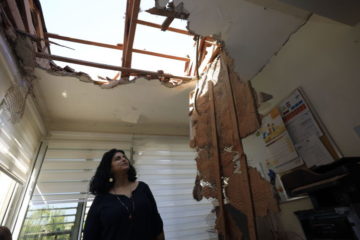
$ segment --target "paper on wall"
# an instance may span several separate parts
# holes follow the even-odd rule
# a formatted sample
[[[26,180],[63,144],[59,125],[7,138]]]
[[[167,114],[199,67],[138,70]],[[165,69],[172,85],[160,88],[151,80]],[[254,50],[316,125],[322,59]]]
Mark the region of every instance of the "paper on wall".
[[[297,151],[305,163],[307,167],[319,166],[333,162],[333,158],[332,157],[318,137],[315,135],[313,135],[302,142],[295,145]]]
[[[265,161],[267,168],[272,170],[277,173],[283,172],[299,166],[303,164],[303,161],[299,158],[294,146],[282,120],[279,109],[275,108],[262,119],[262,126],[260,132],[269,156]]]
[[[279,105],[284,123],[295,146],[298,153],[308,167],[323,165],[334,161],[332,157],[319,139],[323,134],[323,133],[310,110],[310,109],[300,91],[297,89],[286,99]]]
[[[315,135],[319,137],[323,135],[323,133],[317,123],[304,99],[299,91],[300,90],[295,90],[293,94],[285,100],[278,106],[280,106],[281,114],[287,129],[292,139],[295,144],[302,142],[311,136]]]

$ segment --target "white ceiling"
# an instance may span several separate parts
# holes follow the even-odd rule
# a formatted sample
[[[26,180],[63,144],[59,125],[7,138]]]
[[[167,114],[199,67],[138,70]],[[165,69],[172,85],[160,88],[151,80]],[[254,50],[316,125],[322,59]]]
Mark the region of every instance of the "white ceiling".
[[[167,134],[186,135],[188,131],[188,95],[195,83],[189,84],[171,89],[163,86],[157,81],[138,80],[133,84],[117,86],[113,89],[101,89],[97,86],[82,82],[75,78],[55,76],[48,73],[43,70],[38,69],[34,72],[38,79],[36,84],[38,100],[49,130],[61,130],[139,133],[154,134]],[[283,4],[274,5],[274,9],[266,8],[260,4],[261,0],[251,1],[230,0],[226,1],[216,0],[184,0],[185,7],[190,13],[190,29],[202,35],[216,34],[224,40],[226,48],[235,61],[235,68],[242,79],[249,80],[258,72],[281,47],[291,34],[305,22],[308,15],[306,12],[294,9]],[[61,95],[66,90],[67,99]]]
[[[187,116],[188,108],[188,97],[189,93],[194,87],[194,82],[189,83],[175,88],[168,88],[164,86],[157,80],[148,81],[144,79],[138,79],[135,83],[121,86],[111,89],[102,89],[96,85],[83,82],[73,77],[54,76],[41,69],[36,69],[35,74],[37,78],[35,85],[37,90],[36,94],[44,116],[49,129],[54,130],[103,131],[101,132],[126,132],[160,134],[175,134],[183,135],[187,134],[188,124]],[[67,97],[62,96],[65,91]]]

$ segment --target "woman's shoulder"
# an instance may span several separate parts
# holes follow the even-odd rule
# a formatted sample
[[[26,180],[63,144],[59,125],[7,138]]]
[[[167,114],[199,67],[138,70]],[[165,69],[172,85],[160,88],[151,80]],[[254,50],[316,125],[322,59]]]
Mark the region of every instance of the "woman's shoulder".
[[[106,199],[108,196],[108,194],[98,194],[97,196],[96,194],[93,200],[93,205],[101,205],[102,203],[102,202],[106,201]]]
[[[147,186],[147,184],[145,182],[141,181],[137,181],[137,188],[142,188]]]
[[[138,181],[138,184],[137,189],[142,189],[142,190],[146,189],[150,189],[147,183],[146,183],[142,181]]]

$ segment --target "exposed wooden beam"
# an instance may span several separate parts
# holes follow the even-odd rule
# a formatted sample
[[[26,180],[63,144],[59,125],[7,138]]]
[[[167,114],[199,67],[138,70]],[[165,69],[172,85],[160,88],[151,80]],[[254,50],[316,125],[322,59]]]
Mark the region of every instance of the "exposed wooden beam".
[[[16,1],[10,0],[8,0],[6,1],[9,9],[11,13],[10,19],[15,23],[17,29],[19,29],[23,31],[25,31],[25,26],[23,21],[21,17],[21,14],[17,5]]]
[[[162,25],[161,24],[161,29],[162,31],[166,31],[169,27],[171,23],[172,23],[175,18],[173,17],[167,17],[164,21]]]
[[[188,18],[188,15],[185,15],[184,10],[183,4],[182,2],[175,6],[174,2],[169,2],[167,5],[167,10],[172,13],[175,13],[175,15],[171,16],[173,15],[167,16],[167,17],[163,23],[162,26],[161,30],[164,31],[166,31],[175,18],[176,14],[178,13],[182,14],[180,16],[180,18]]]
[[[140,6],[140,0],[127,0],[127,5],[125,22],[124,41],[124,45],[122,62],[122,66],[125,67],[131,67],[132,51],[136,28],[136,21],[137,19]]]
[[[172,17],[180,19],[186,19],[190,16],[189,15],[188,13],[180,12],[172,10],[164,9],[160,9],[155,7],[147,10],[145,11],[151,14],[163,16],[168,17]]]
[[[131,51],[138,53],[150,55],[160,57],[167,58],[175,60],[185,61],[186,62],[190,61],[190,59],[188,58],[175,56],[159,53],[143,50],[138,49],[134,49]]]
[[[124,48],[123,44],[112,45],[110,44],[102,43],[75,38],[58,35],[57,34],[47,33],[46,36],[50,38],[58,39],[73,42],[90,45],[119,50],[123,50]],[[191,60],[188,58],[175,56],[166,54],[149,51],[137,49],[132,49],[132,52],[160,57],[189,62]]]
[[[219,149],[218,136],[217,132],[216,113],[215,105],[214,88],[212,81],[208,81],[208,88],[209,96],[210,110],[211,138],[212,148],[211,150],[212,156],[211,160],[215,163],[214,165],[216,177],[215,176],[217,198],[219,205],[219,209],[218,220],[220,221],[219,225],[220,227],[220,231],[223,235],[223,240],[227,240],[226,221],[224,206],[224,201],[222,181],[221,177],[222,175],[221,161]]]
[[[173,74],[162,73],[156,72],[137,69],[122,67],[111,65],[98,63],[87,61],[70,58],[55,55],[51,55],[42,53],[36,53],[36,57],[41,58],[52,60],[82,65],[87,66],[104,69],[119,71],[123,73],[127,73],[128,75],[139,76],[150,76],[156,78],[162,77],[180,79],[186,81],[190,81],[194,78],[189,77],[172,75]]]
[[[26,20],[26,26],[25,26],[27,30],[30,34],[36,34],[36,32],[33,21],[31,12],[32,10],[29,0],[23,0],[25,14]]]
[[[161,29],[162,27],[162,25],[153,23],[151,22],[140,20],[135,21],[139,24],[147,26],[156,28]],[[188,31],[176,28],[170,27],[169,28],[168,26],[167,31],[177,32],[178,33],[192,36],[194,34],[192,34]]]
[[[97,46],[101,47],[114,49],[121,50],[123,49],[123,45],[122,44],[114,45],[103,43],[92,41],[85,40],[81,39],[64,36],[59,35],[51,33],[46,33],[46,35],[48,38],[52,38],[62,40],[73,42],[90,45]]]

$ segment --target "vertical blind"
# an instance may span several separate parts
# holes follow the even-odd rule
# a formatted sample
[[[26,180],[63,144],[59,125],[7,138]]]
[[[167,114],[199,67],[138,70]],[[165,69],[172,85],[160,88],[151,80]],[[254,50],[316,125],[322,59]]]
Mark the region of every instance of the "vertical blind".
[[[78,135],[63,133],[49,139],[48,149],[42,167],[34,194],[31,201],[30,209],[58,208],[72,203],[87,202],[87,210],[94,196],[88,194],[89,180],[94,174],[104,152],[112,148],[123,149],[129,157],[132,152],[134,164],[138,173],[138,179],[147,183],[150,187],[157,202],[159,211],[163,219],[166,238],[170,240],[185,239],[218,239],[213,232],[214,221],[208,221],[212,206],[208,201],[195,202],[192,198],[192,190],[196,173],[196,165],[194,159],[195,154],[188,146],[188,139],[184,137],[126,135],[115,135],[103,137],[107,135],[82,134]],[[73,217],[64,220],[69,222]]]

